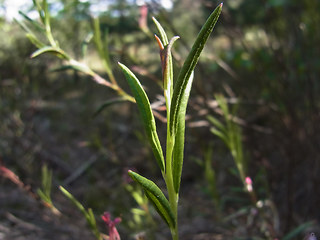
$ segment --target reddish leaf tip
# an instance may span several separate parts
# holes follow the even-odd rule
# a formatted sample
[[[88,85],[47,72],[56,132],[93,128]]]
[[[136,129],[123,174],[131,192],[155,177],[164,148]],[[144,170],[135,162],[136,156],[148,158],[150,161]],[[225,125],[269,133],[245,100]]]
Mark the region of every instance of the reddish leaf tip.
[[[160,50],[163,50],[164,48],[163,44],[158,36],[155,34],[154,36],[159,46]]]

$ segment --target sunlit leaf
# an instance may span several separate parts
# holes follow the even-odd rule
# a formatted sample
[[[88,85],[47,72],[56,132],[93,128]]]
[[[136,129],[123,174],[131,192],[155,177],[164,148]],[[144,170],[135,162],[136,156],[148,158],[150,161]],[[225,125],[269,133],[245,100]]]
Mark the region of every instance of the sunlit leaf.
[[[173,84],[173,72],[172,59],[171,50],[174,43],[178,38],[179,40],[179,36],[174,36],[170,41],[168,45],[164,47],[164,49],[161,53],[162,62],[163,72],[164,90],[167,91],[169,90],[169,96],[166,97],[169,97],[171,100],[171,95]]]
[[[44,14],[41,6],[39,0],[33,0],[33,3],[35,7],[36,7],[39,14],[40,18],[43,24],[44,22],[45,24]]]
[[[167,199],[161,190],[155,183],[140,175],[132,171],[127,172],[133,180],[140,184],[143,188],[145,192],[145,193],[149,199],[154,205],[156,209],[159,214],[164,220],[168,225],[170,228],[174,228],[176,223],[174,216],[170,207],[170,205]]]
[[[32,52],[31,58],[34,58],[44,53],[52,53],[64,59],[70,59],[67,55],[62,49],[55,47],[50,46],[46,46],[39,49],[33,53]]]
[[[82,204],[69,192],[64,188],[61,186],[59,186],[59,188],[64,195],[80,210],[87,219],[88,220],[87,212],[86,211]]]
[[[125,75],[132,92],[134,96],[141,115],[142,120],[144,125],[147,136],[152,148],[153,152],[160,167],[161,171],[165,172],[165,166],[163,154],[161,146],[156,129],[155,119],[154,118],[149,100],[142,86],[139,81],[133,73],[123,64],[119,63],[119,65],[123,71]]]
[[[42,48],[46,45],[40,41],[34,34],[30,33],[26,33],[26,37],[30,40],[30,42],[36,46],[38,48]]]
[[[103,62],[103,64],[107,73],[110,74],[112,72],[108,48],[104,47],[104,44],[102,40],[102,35],[100,29],[100,22],[98,17],[97,17],[93,19],[93,27],[94,31],[93,38],[95,45],[99,55]]]
[[[166,33],[161,25],[156,19],[156,18],[153,17],[152,19],[156,26],[160,35],[160,38],[164,46],[168,45],[169,41],[168,42],[168,38],[166,34]]]
[[[175,141],[173,150],[172,167],[172,173],[175,192],[178,193],[180,188],[181,178],[183,163],[184,152],[185,132],[185,119],[182,114],[181,114],[179,118],[178,119],[177,132],[175,136]]]
[[[36,28],[34,29],[36,29],[41,32],[45,32],[45,29],[36,21],[27,16],[26,14],[21,11],[19,11],[19,13],[23,18]]]
[[[92,39],[94,35],[91,31],[82,42],[81,47],[82,58],[83,57],[85,57],[87,53],[88,46]]]
[[[191,76],[206,42],[210,35],[217,21],[222,9],[222,4],[220,4],[209,17],[206,22],[203,26],[199,33],[191,50],[179,74],[177,81],[174,86],[174,88],[170,113],[170,134],[172,135],[176,134],[179,115],[182,114],[186,111],[182,108],[186,108],[191,88],[193,78]]]

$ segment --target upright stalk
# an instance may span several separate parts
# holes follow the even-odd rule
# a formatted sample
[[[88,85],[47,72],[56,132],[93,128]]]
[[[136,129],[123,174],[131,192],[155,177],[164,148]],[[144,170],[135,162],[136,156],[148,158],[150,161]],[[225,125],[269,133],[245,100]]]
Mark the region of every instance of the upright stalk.
[[[176,222],[174,228],[170,228],[173,240],[178,240],[178,226],[177,222],[178,216],[177,208],[178,202],[178,195],[175,191],[174,187],[172,171],[172,156],[174,143],[174,139],[170,136],[169,129],[169,123],[167,126],[167,136],[166,165],[165,181],[166,183],[168,193],[170,206],[175,218]]]
[[[164,96],[166,101],[167,121],[166,155],[164,157],[161,145],[157,133],[156,125],[152,111],[151,105],[147,95],[138,79],[127,67],[120,63],[119,64],[123,71],[136,101],[146,133],[166,184],[168,196],[168,198],[154,182],[132,171],[128,172],[131,177],[143,187],[147,196],[155,207],[159,214],[168,225],[170,229],[173,240],[179,240],[178,229],[178,201],[183,162],[183,157],[185,137],[185,115],[193,79],[193,72],[197,62],[205,44],[217,21],[222,8],[222,4],[220,4],[209,17],[200,31],[190,52],[174,84],[173,83],[173,68],[171,52],[172,44],[180,37],[176,36],[169,41],[163,28],[157,20],[153,19],[158,29],[160,38],[155,36],[159,46],[162,69],[164,92]]]
[[[170,51],[174,41],[180,37],[175,37],[168,42],[167,42],[165,38],[166,44],[166,49],[162,46],[161,40],[156,37],[160,48],[160,53],[162,64],[163,72],[164,94],[166,104],[167,114],[167,128],[166,151],[166,169],[164,178],[167,188],[169,200],[170,207],[173,213],[175,221],[174,227],[170,227],[171,232],[173,240],[178,240],[179,236],[178,235],[178,214],[177,210],[178,200],[178,193],[176,193],[174,186],[172,165],[173,159],[173,153],[175,141],[175,136],[170,134],[170,115],[171,101],[173,86],[173,72],[172,59]]]

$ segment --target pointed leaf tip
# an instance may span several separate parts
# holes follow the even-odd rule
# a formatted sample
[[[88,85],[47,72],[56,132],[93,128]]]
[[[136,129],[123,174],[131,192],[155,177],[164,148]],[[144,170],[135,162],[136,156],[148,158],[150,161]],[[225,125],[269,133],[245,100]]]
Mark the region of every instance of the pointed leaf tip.
[[[198,35],[188,56],[185,61],[176,81],[172,97],[172,101],[170,109],[170,134],[175,136],[177,127],[179,114],[185,114],[185,110],[189,96],[191,88],[193,77],[192,78],[193,71],[199,59],[201,53],[211,33],[212,32],[221,12],[221,7],[218,6],[211,14],[203,26]]]
[[[161,25],[156,19],[154,16],[152,19],[157,28],[160,35],[160,38],[164,46],[165,46],[169,43],[168,38],[165,31]]]

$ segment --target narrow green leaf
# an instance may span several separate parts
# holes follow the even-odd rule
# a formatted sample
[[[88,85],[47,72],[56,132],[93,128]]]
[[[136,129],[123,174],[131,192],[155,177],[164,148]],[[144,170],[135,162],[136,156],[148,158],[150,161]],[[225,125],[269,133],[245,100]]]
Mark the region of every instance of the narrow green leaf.
[[[26,32],[26,36],[30,41],[33,44],[38,48],[41,48],[45,46],[45,44],[40,41],[42,40],[39,40],[36,36],[30,29],[23,21],[19,21],[15,19],[14,19],[16,23],[18,23],[22,29]]]
[[[163,70],[163,75],[164,87],[165,91],[170,90],[172,91],[168,92],[172,94],[173,78],[173,72],[172,59],[171,50],[174,43],[178,38],[179,40],[179,36],[174,36],[167,45],[166,47],[165,45],[163,52],[161,52],[161,58],[163,62],[162,64]],[[166,96],[169,97],[171,100],[171,96]]]
[[[24,31],[28,33],[32,33],[32,32],[29,27],[25,24],[25,22],[17,20],[18,19],[14,18],[15,23],[17,23]]]
[[[98,240],[102,240],[102,237],[99,231],[97,226],[95,217],[91,208],[89,208],[87,212],[88,218],[88,222],[89,226],[94,234]]]
[[[64,188],[61,185],[59,188],[64,195],[80,210],[86,219],[87,222],[94,235],[96,236],[98,240],[102,240],[101,234],[100,233],[97,227],[95,218],[91,208],[90,207],[87,211],[80,202],[69,192]]]
[[[160,44],[162,45],[163,44],[164,49],[161,49],[161,45],[160,48],[160,52],[162,65],[163,73],[163,85],[165,90],[165,94],[171,101],[173,89],[173,71],[172,60],[171,49],[173,44],[179,37],[180,36],[176,36],[171,39],[169,43],[168,38],[165,31],[159,22],[153,17],[154,18],[152,18],[157,28],[160,35],[160,41],[159,46]]]
[[[34,58],[44,53],[51,53],[55,54],[64,59],[70,60],[68,59],[70,59],[68,55],[61,49],[56,47],[48,46],[46,46],[39,49],[32,54],[31,57],[32,58]]]
[[[80,62],[76,61],[72,59],[68,61],[68,64],[57,67],[50,69],[51,72],[55,72],[69,70],[75,70],[91,76],[94,76],[95,73],[86,65]]]
[[[169,41],[168,42],[168,38],[166,34],[166,33],[161,25],[156,19],[155,17],[152,17],[152,19],[156,26],[160,35],[160,38],[162,42],[164,45],[164,46],[168,45]]]
[[[51,199],[49,199],[45,193],[40,189],[37,189],[37,194],[39,195],[40,199],[46,203],[51,204]]]
[[[168,225],[170,228],[174,228],[176,223],[174,216],[170,207],[170,205],[167,199],[161,190],[155,183],[140,175],[134,172],[130,171],[128,171],[128,173],[131,178],[142,186],[145,192],[145,193],[149,199],[154,205],[156,209],[159,214],[164,220]]]
[[[214,11],[209,17],[206,22],[203,26],[199,33],[193,46],[180,72],[176,83],[174,87],[174,90],[172,98],[172,102],[170,112],[170,134],[172,135],[176,134],[179,114],[186,112],[182,108],[186,107],[186,103],[188,100],[191,88],[192,82],[191,76],[206,42],[216,23],[221,12],[222,8],[222,2]]]
[[[85,209],[81,203],[69,192],[64,188],[61,186],[59,186],[59,188],[64,195],[81,211],[86,218],[88,222],[88,219],[89,221],[88,215]]]
[[[104,58],[104,52],[103,45],[101,39],[100,22],[99,18],[97,17],[93,19],[93,25],[94,33],[93,38],[94,36],[94,42],[95,42],[98,53],[101,58]]]
[[[177,121],[176,132],[174,136],[175,141],[173,151],[172,173],[173,177],[174,184],[174,188],[177,194],[179,192],[181,179],[184,152],[185,130],[185,117],[187,104],[189,96],[191,89],[193,78],[193,74],[192,74],[188,83],[186,87],[186,91],[184,92],[185,96],[183,97],[187,100],[181,102],[179,115],[177,117]]]
[[[205,178],[207,180],[208,186],[208,187],[216,205],[216,207],[219,207],[220,203],[220,199],[216,184],[216,176],[214,168],[212,166],[212,151],[213,153],[212,147],[212,143],[209,143],[208,149],[206,151],[204,159]]]
[[[220,94],[216,94],[215,97],[217,101],[219,106],[221,109],[226,120],[227,121],[229,121],[229,110],[227,102],[224,96]]]
[[[35,21],[29,17],[24,13],[21,11],[17,12],[27,21],[34,26],[34,28],[41,32],[45,32],[45,29],[36,21]]]
[[[86,220],[91,227],[90,221],[90,217],[83,205],[69,192],[64,188],[61,186],[59,186],[59,188],[64,195],[80,210],[86,219]]]
[[[102,35],[100,29],[100,21],[98,17],[97,17],[93,19],[93,27],[94,31],[93,38],[99,55],[103,62],[103,64],[107,73],[110,74],[112,73],[112,70],[110,61],[109,52],[108,48],[105,48],[102,39]]]
[[[216,127],[225,134],[226,134],[226,127],[216,118],[212,116],[207,116],[207,119]]]
[[[119,63],[119,65],[123,71],[125,75],[132,92],[134,96],[140,112],[146,132],[147,136],[152,148],[153,152],[162,172],[166,171],[165,170],[165,166],[163,154],[161,146],[156,129],[155,121],[150,104],[149,100],[144,90],[139,81],[133,73],[123,64]]]
[[[128,100],[122,97],[119,97],[117,98],[110,99],[106,101],[102,104],[99,107],[95,112],[93,115],[93,117],[95,117],[103,111],[104,109],[113,104],[124,102],[125,102]]]
[[[39,2],[39,0],[33,0],[33,3],[35,7],[36,7],[42,22],[42,23],[46,23],[45,22],[43,11],[41,6]]]
[[[89,66],[85,64],[72,59],[70,59],[68,63],[70,64],[70,68],[72,68],[73,69],[89,75],[92,76],[96,75],[95,74],[89,67]]]
[[[229,146],[229,140],[227,136],[228,135],[226,135],[222,132],[213,127],[214,128],[210,128],[210,131],[214,134],[219,137],[224,141],[227,146]]]
[[[81,52],[83,59],[86,56],[87,52],[88,46],[94,35],[91,31],[82,42],[81,47]]]
[[[87,211],[88,215],[88,219],[90,219],[90,224],[92,227],[96,226],[96,222],[95,217],[91,208],[90,207]]]
[[[44,193],[49,197],[50,197],[52,184],[52,171],[49,170],[45,164],[42,168],[42,186],[44,190]]]
[[[177,132],[175,136],[175,141],[173,151],[172,172],[173,177],[174,187],[176,193],[179,193],[182,171],[183,164],[184,150],[185,128],[185,119],[182,114],[181,114],[178,119]]]
[[[34,34],[30,33],[26,33],[26,37],[30,40],[30,42],[38,48],[42,48],[46,45],[40,41]]]
[[[178,116],[177,130],[175,135],[175,139],[173,151],[172,173],[173,177],[174,187],[176,193],[179,193],[182,172],[183,162],[184,153],[185,131],[185,119],[187,100],[181,103],[181,108],[180,113]],[[193,73],[190,77],[191,78],[188,82],[188,86],[187,84],[186,89],[187,91],[184,93],[188,95],[185,96],[188,100],[192,84],[193,77]]]

